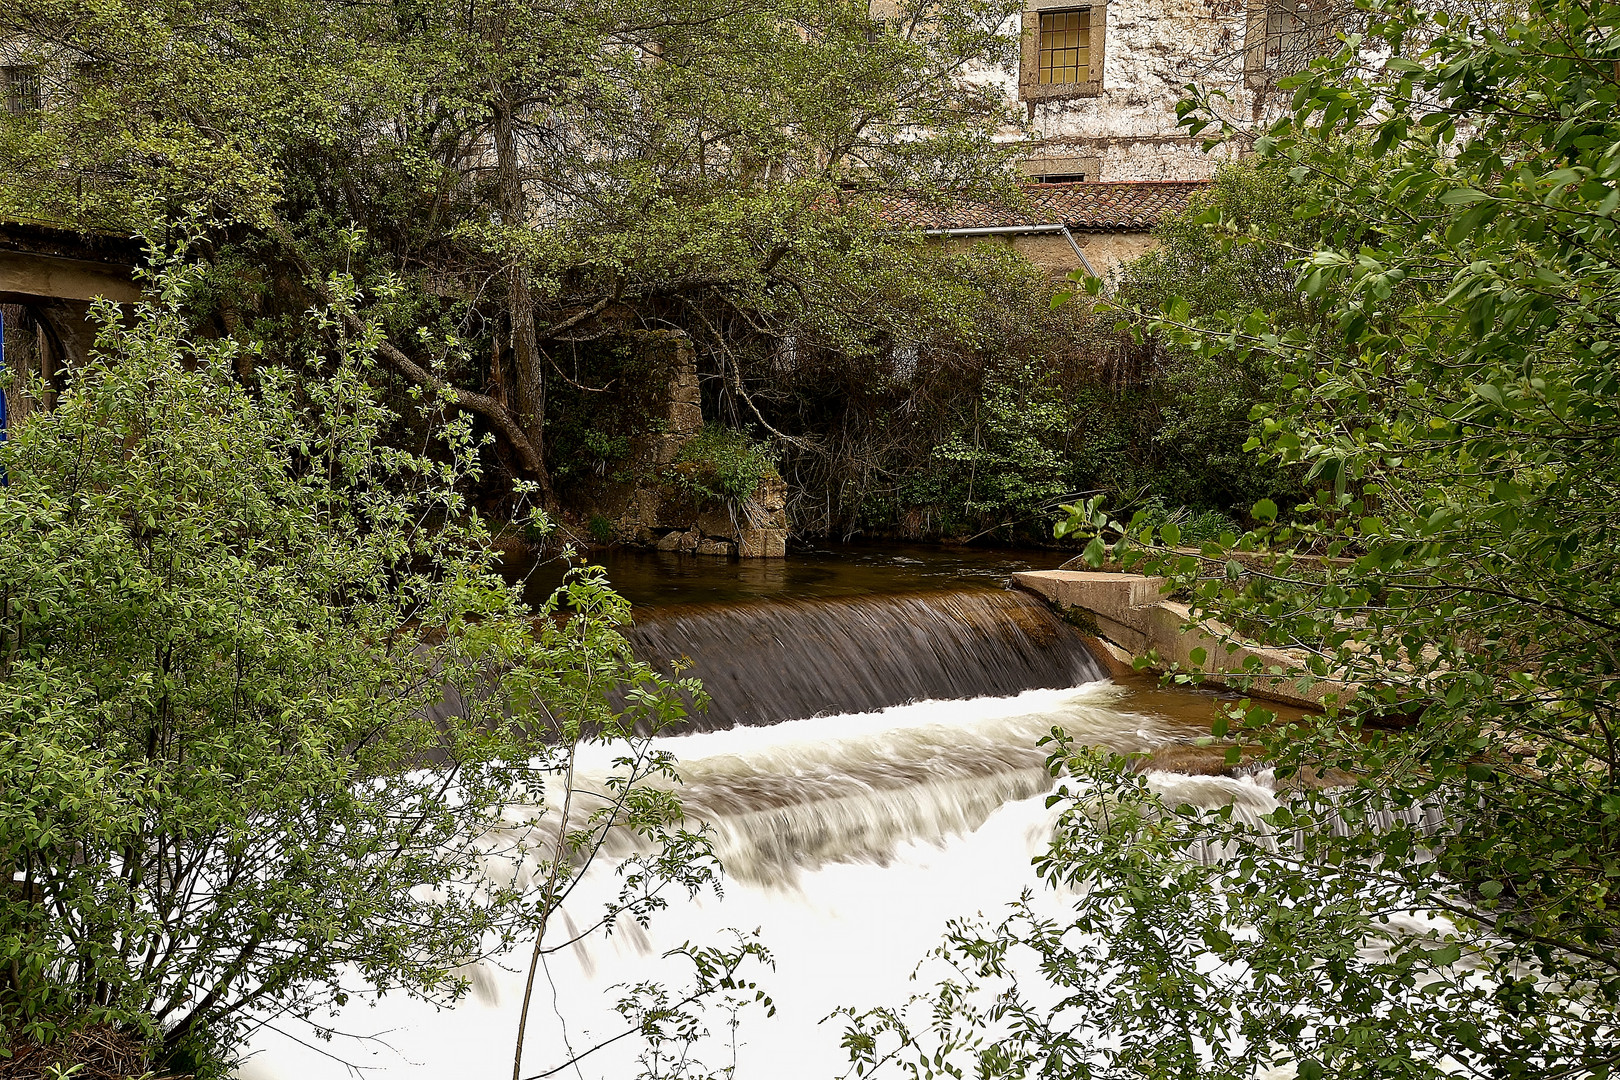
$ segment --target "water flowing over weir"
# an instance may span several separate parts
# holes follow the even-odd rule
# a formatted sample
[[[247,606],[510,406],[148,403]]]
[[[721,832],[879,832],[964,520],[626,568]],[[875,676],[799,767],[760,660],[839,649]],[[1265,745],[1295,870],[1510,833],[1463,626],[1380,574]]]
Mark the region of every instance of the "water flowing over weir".
[[[755,976],[776,1001],[775,1016],[745,1011],[733,1042],[722,1015],[709,1017],[714,1037],[695,1051],[711,1069],[735,1062],[737,1078],[828,1080],[845,1072],[838,1022],[822,1022],[835,1008],[900,1004],[919,988],[907,978],[954,917],[995,914],[1035,881],[1030,862],[1049,841],[1052,817],[1041,796],[1051,787],[1040,740],[1058,726],[1080,742],[1147,756],[1150,782],[1178,800],[1262,812],[1275,802],[1266,776],[1203,775],[1219,757],[1193,745],[1208,730],[1209,698],[1105,681],[1081,634],[1031,596],[969,585],[889,595],[765,597],[741,603],[640,608],[631,641],[639,656],[661,664],[685,656],[715,702],[689,733],[655,740],[677,758],[685,813],[709,828],[728,877],[723,897],[675,895],[646,931],[627,919],[612,935],[551,954],[540,974],[522,1075],[537,1077],[575,1053],[625,1030],[612,1006],[624,986],[654,979],[678,985],[686,974],[661,958],[682,943],[725,944],[729,928],[758,932],[777,965]],[[358,994],[336,1014],[313,1019],[333,1040],[318,1045],[298,1022],[272,1020],[254,1036],[239,1080],[347,1080],[357,1074],[394,1080],[508,1076],[530,941],[500,960],[467,967],[472,994],[448,1011],[392,996],[376,1001]],[[491,875],[524,885],[537,867],[517,849],[541,850],[560,824],[555,808],[513,805],[486,840]],[[609,858],[586,873],[553,929],[561,941],[593,923],[621,883]],[[610,1080],[639,1075],[634,1039],[627,1039],[559,1075]],[[594,747],[581,755],[576,791],[601,790],[614,751]],[[586,793],[575,797],[574,812],[590,812]]]
[[[1103,678],[1103,671],[1078,631],[1061,620],[1041,601],[1021,591],[969,588],[891,595],[769,600],[742,604],[692,605],[654,608],[627,634],[637,655],[667,668],[670,661],[685,658],[713,701],[692,726],[702,730],[773,723],[827,713],[866,712],[907,702],[1010,695],[1029,689],[1068,687]]]
[[[660,957],[682,943],[723,944],[728,928],[754,930],[776,957],[776,970],[756,973],[778,1006],[774,1016],[745,1012],[737,1037],[736,1076],[792,1080],[829,1080],[844,1073],[839,1024],[822,1022],[836,1007],[899,1004],[918,989],[909,972],[940,939],[948,919],[978,913],[993,916],[1035,880],[1029,863],[1049,839],[1052,817],[1041,796],[1051,787],[1038,741],[1056,725],[1086,743],[1177,759],[1205,729],[1139,706],[1150,695],[1097,679],[1077,686],[949,701],[929,700],[878,710],[703,732],[657,740],[678,757],[686,812],[711,828],[729,879],[723,897],[675,898],[645,932],[635,925],[550,956],[541,974],[523,1075],[540,1075],[567,1055],[623,1030],[611,1007],[627,983],[684,977]],[[306,1029],[278,1021],[258,1032],[240,1080],[347,1080],[351,1063],[387,1080],[508,1076],[528,946],[503,959],[467,969],[474,993],[448,1011],[391,996],[374,1005],[361,997],[322,1023],[339,1034],[316,1050]],[[1236,799],[1259,808],[1272,800],[1266,778],[1154,773],[1179,798],[1216,805]],[[542,807],[512,806],[489,844],[492,854],[551,835],[557,822]],[[588,926],[620,884],[610,861],[589,871],[560,928]],[[639,1074],[630,1039],[560,1075],[614,1080]],[[731,1051],[722,1016],[710,1017],[717,1040],[697,1050],[711,1067],[729,1063]],[[611,763],[604,752],[582,759],[581,789],[596,786]],[[521,883],[533,870],[519,860],[506,870]]]

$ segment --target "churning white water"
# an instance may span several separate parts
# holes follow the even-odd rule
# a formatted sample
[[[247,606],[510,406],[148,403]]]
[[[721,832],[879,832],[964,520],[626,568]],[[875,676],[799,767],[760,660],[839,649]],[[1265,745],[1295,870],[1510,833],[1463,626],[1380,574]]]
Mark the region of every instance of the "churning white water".
[[[1126,689],[1096,681],[1076,688],[958,701],[931,701],[870,712],[684,736],[663,741],[680,761],[686,812],[712,826],[728,875],[723,896],[675,897],[645,933],[632,925],[550,957],[538,984],[522,1074],[531,1078],[624,1029],[612,1006],[624,985],[652,979],[677,987],[689,973],[661,955],[683,944],[725,944],[730,929],[757,933],[777,964],[755,975],[777,1004],[775,1016],[745,1008],[734,1032],[717,1012],[698,1055],[713,1069],[736,1062],[738,1077],[829,1078],[845,1073],[839,1021],[822,1022],[836,1007],[899,1004],[919,988],[908,980],[915,965],[940,941],[948,918],[978,913],[993,916],[1035,880],[1029,862],[1045,845],[1051,819],[1040,796],[1050,786],[1038,741],[1058,726],[1078,740],[1122,751],[1148,751],[1191,740],[1199,731],[1134,708]],[[500,965],[486,963],[471,971],[474,993],[447,1011],[397,996],[374,1002],[358,996],[328,1023],[339,1033],[326,1043],[301,1024],[269,1024],[255,1034],[241,1080],[316,1080],[359,1075],[397,1077],[508,1077],[529,946],[521,946]],[[1236,800],[1258,814],[1275,805],[1264,781],[1163,772],[1152,781],[1179,801],[1214,805]],[[609,859],[592,869],[567,910],[571,925],[587,926],[618,885]],[[637,1040],[626,1039],[557,1075],[617,1078],[637,1075]],[[516,807],[508,818],[515,834],[531,827],[534,812]]]

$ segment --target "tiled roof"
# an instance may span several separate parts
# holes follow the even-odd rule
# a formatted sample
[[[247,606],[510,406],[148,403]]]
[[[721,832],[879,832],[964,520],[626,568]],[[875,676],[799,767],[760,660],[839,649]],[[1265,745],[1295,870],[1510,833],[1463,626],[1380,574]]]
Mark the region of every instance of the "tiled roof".
[[[1165,214],[1183,209],[1192,194],[1208,186],[1208,181],[1087,182],[1048,184],[1032,183],[1021,186],[1027,203],[1022,209],[975,201],[924,200],[916,197],[888,193],[877,196],[879,217],[893,225],[928,230],[962,229],[1062,224],[1072,229],[1111,231],[1144,231],[1152,229]]]

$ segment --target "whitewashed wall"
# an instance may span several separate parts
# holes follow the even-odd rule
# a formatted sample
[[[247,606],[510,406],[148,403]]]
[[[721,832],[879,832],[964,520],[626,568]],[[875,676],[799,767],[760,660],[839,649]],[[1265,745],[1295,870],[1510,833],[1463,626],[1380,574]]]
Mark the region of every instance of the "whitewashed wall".
[[[1020,103],[1028,122],[1027,132],[1007,135],[1029,140],[1026,169],[1033,174],[1084,173],[1087,180],[1118,181],[1191,180],[1210,178],[1218,164],[1236,154],[1230,146],[1205,154],[1201,137],[1189,136],[1177,126],[1175,109],[1188,84],[1195,83],[1227,95],[1221,110],[1234,119],[1253,122],[1267,109],[1267,93],[1247,87],[1244,72],[1245,37],[1251,16],[1248,0],[1113,0],[1092,7],[1093,25],[1106,18],[1101,95],[1064,100]],[[999,78],[1011,101],[1017,100],[1017,80],[1004,72]],[[1054,0],[1031,0],[1046,8]]]

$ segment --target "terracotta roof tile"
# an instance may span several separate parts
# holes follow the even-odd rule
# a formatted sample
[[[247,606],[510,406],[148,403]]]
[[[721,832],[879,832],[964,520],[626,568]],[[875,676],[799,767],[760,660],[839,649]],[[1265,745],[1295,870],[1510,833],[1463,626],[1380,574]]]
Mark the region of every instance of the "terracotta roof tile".
[[[1183,209],[1192,194],[1208,186],[1208,181],[1087,182],[1022,185],[1027,207],[1019,209],[978,201],[939,201],[886,193],[876,197],[879,217],[893,225],[928,230],[961,229],[1063,224],[1071,229],[1109,231],[1150,231],[1164,215]]]

